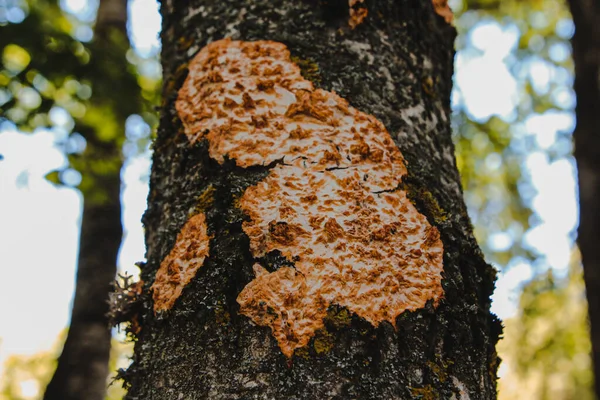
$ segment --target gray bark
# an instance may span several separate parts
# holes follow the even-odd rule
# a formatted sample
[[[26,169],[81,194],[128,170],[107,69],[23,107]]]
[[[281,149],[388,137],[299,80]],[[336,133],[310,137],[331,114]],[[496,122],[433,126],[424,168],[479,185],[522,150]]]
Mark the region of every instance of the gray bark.
[[[473,235],[463,199],[451,138],[449,101],[452,82],[455,30],[436,14],[429,1],[405,0],[366,0],[369,17],[353,30],[348,27],[348,1],[237,0],[197,0],[185,2],[162,1],[163,31],[164,100],[154,153],[148,209],[144,217],[148,262],[141,274],[145,284],[145,300],[133,363],[123,376],[130,387],[127,399],[496,399],[496,373],[499,360],[494,349],[502,326],[489,311],[496,271],[485,262]],[[209,157],[206,142],[189,145],[174,107],[178,90],[186,76],[185,67],[193,55],[208,43],[227,36],[241,40],[273,40],[286,44],[294,57],[317,66],[306,71],[306,77],[323,89],[335,91],[358,109],[382,121],[407,160],[408,175],[403,184],[416,207],[440,232],[444,247],[444,298],[440,305],[402,314],[397,320],[397,331],[386,321],[377,328],[354,315],[340,323],[342,310],[331,306],[326,324],[327,338],[316,336],[303,352],[287,360],[268,328],[253,325],[239,310],[236,297],[253,276],[249,240],[240,227],[245,217],[234,204],[234,199],[269,173],[269,167],[238,168],[232,160],[220,165]],[[172,310],[156,318],[149,290],[162,259],[169,253],[177,235],[200,196],[212,184],[215,200],[206,210],[211,253],[191,283],[185,289]],[[276,267],[286,262],[278,255],[269,255],[267,261]],[[330,340],[323,352],[322,340]]]

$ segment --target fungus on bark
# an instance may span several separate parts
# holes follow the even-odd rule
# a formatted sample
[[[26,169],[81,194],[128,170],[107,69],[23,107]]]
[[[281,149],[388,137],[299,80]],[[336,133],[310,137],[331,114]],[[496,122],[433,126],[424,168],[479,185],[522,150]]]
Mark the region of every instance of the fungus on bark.
[[[451,23],[453,20],[453,13],[449,6],[448,1],[449,0],[432,0],[433,2],[435,12],[439,15],[442,16],[447,23]]]
[[[257,260],[276,249],[294,265],[269,273],[257,263],[254,268],[256,276],[237,297],[241,312],[259,325],[270,327],[283,353],[290,358],[295,349],[305,346],[323,324],[328,305],[343,306],[376,326],[385,320],[395,326],[396,317],[405,311],[423,308],[430,299],[436,306],[442,296],[443,246],[438,231],[415,208],[399,185],[407,172],[404,159],[383,124],[374,117],[357,110],[335,93],[315,88],[301,76],[299,67],[290,60],[290,54],[285,45],[270,41],[244,42],[225,39],[207,45],[189,64],[190,72],[179,94],[176,106],[190,141],[208,139],[210,156],[222,164],[226,155],[240,166],[267,165],[280,160],[265,179],[245,191],[238,204],[250,219],[243,223],[243,229],[250,239],[250,250]]]
[[[368,15],[368,11],[366,7],[364,7],[364,0],[348,0],[349,8],[349,15],[350,17],[348,23],[352,30],[362,23],[367,16]]]
[[[198,213],[190,218],[182,228],[171,251],[162,261],[154,282],[152,286],[155,312],[169,310],[181,294],[185,286],[193,279],[209,253],[209,239],[207,232],[205,213]]]

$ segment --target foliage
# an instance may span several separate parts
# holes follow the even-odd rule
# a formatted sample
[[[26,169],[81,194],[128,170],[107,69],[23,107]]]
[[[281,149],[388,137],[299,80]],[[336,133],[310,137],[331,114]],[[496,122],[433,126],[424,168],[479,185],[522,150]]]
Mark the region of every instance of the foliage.
[[[498,350],[502,360],[499,385],[499,399],[593,399],[593,390],[587,312],[580,260],[572,260],[567,277],[556,278],[538,250],[527,241],[527,231],[541,223],[542,218],[534,206],[535,190],[527,159],[533,154],[541,154],[551,162],[570,157],[572,150],[571,136],[574,104],[573,84],[573,67],[569,40],[574,30],[565,1],[559,0],[500,1],[496,0],[456,0],[454,6],[458,11],[457,26],[460,34],[457,43],[463,61],[479,57],[485,51],[473,36],[475,29],[487,23],[498,23],[504,31],[515,34],[515,44],[502,60],[516,84],[512,109],[502,115],[479,117],[472,114],[459,87],[453,98],[455,114],[453,121],[458,165],[462,178],[466,201],[475,227],[475,232],[487,258],[501,268],[509,268],[512,259],[526,259],[537,268],[537,275],[522,290],[518,315],[505,322],[504,339],[499,343]],[[504,245],[499,245],[499,238],[504,238]]]
[[[71,167],[49,174],[48,180],[76,185],[81,178],[79,186],[88,201],[103,201],[106,194],[99,192],[94,181],[105,175],[118,173],[121,163],[120,151],[112,151],[121,148],[125,141],[125,121],[132,115],[140,114],[151,125],[156,124],[151,108],[157,101],[159,81],[156,75],[139,74],[136,67],[147,70],[156,61],[142,59],[130,50],[127,38],[117,29],[110,30],[104,40],[93,40],[93,34],[88,21],[83,21],[63,11],[56,0],[8,0],[0,4],[0,46],[2,57],[0,73],[0,116],[16,125],[22,131],[51,127],[62,139],[60,144],[69,158]],[[142,132],[142,138],[148,136],[150,129],[137,129],[137,133]]]
[[[58,0],[0,0],[0,131],[15,127],[22,131],[50,129],[55,133],[57,144],[68,157],[69,165],[47,175],[47,179],[55,183],[76,186],[83,192],[86,205],[118,201],[118,194],[107,191],[116,185],[103,183],[119,181],[123,155],[131,155],[147,147],[151,128],[156,122],[152,106],[157,103],[160,71],[154,58],[144,59],[131,51],[126,34],[117,28],[110,27],[95,37],[92,25],[95,14],[74,15],[62,10]],[[51,378],[57,354],[45,353],[30,357],[15,357],[7,363],[8,382],[29,381],[33,388],[43,388]],[[19,399],[17,383],[5,389],[5,395]],[[109,394],[116,390],[117,385],[109,389]],[[112,398],[122,398],[119,393]]]
[[[60,345],[64,342],[67,332],[66,328],[57,339],[53,347],[50,351],[38,353],[30,356],[24,355],[13,355],[6,362],[4,366],[5,371],[0,380],[0,400],[36,400],[42,398],[43,390],[51,378],[56,367],[56,360],[61,351]],[[133,342],[124,343],[115,339],[112,342],[109,366],[110,371],[115,371],[119,368],[126,367],[129,362],[126,355],[132,352]],[[126,392],[117,382],[113,382],[113,376],[107,377],[108,390],[105,400],[121,400]]]
[[[500,77],[516,85],[510,109],[490,115],[474,115],[469,108],[462,89],[456,86],[453,99],[455,115],[453,120],[458,166],[461,173],[466,200],[478,239],[488,259],[502,269],[516,256],[532,260],[542,255],[527,242],[525,232],[541,222],[533,207],[533,200],[536,193],[527,166],[528,156],[534,152],[542,152],[552,160],[568,157],[572,152],[571,137],[572,126],[555,126],[555,132],[545,131],[536,126],[543,118],[554,117],[571,120],[574,105],[572,89],[573,71],[569,40],[572,33],[572,25],[566,3],[561,0],[502,1],[492,0],[457,0],[452,4],[457,13],[459,62],[466,62],[482,56],[487,51],[472,34],[474,30],[486,24],[498,23],[505,33],[516,36],[515,45],[507,51],[502,61],[511,79]],[[482,99],[497,94],[480,93]],[[486,82],[480,82],[483,88],[492,87]]]
[[[588,333],[587,312],[580,260],[572,261],[568,276],[561,278],[554,277],[551,271],[534,279],[524,288],[520,301],[521,310],[518,316],[506,321],[505,338],[498,346],[504,360],[504,375],[500,381],[499,395],[501,399],[527,398],[533,400],[565,400],[569,399],[594,400],[593,379],[590,354],[591,346]]]

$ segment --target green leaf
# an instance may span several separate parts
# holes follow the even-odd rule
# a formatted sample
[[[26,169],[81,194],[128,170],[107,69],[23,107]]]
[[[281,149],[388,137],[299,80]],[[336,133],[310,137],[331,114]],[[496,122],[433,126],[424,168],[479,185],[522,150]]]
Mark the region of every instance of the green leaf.
[[[56,185],[62,186],[63,185],[60,179],[60,175],[61,171],[57,170],[54,170],[45,175],[44,178],[48,181]]]

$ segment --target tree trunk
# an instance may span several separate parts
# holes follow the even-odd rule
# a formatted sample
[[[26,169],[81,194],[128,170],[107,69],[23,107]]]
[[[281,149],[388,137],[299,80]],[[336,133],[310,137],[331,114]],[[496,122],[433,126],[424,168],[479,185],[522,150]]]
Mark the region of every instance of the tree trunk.
[[[87,135],[87,144],[83,159],[83,179],[93,183],[88,189],[82,189],[83,203],[75,293],[69,331],[55,372],[45,391],[44,400],[103,400],[106,395],[111,338],[108,316],[109,308],[109,297],[116,272],[116,264],[122,236],[120,193],[120,171],[122,166],[121,147],[122,140],[97,141],[93,135]],[[126,37],[127,0],[102,0],[99,5],[94,41],[99,45],[111,46],[108,36],[112,27]],[[124,133],[119,133],[116,137],[124,137]],[[124,119],[121,126],[124,130]]]
[[[499,361],[494,348],[502,327],[489,308],[496,270],[484,262],[466,212],[451,139],[449,101],[452,82],[455,31],[429,2],[401,0],[346,1],[236,0],[197,0],[175,6],[170,0],[162,2],[163,32],[164,104],[154,153],[148,209],[144,217],[148,263],[142,270],[145,298],[133,363],[125,374],[129,399],[496,399],[496,372]],[[402,236],[413,222],[424,236],[422,249],[409,249],[415,236]],[[217,93],[227,87],[240,95],[229,99]],[[441,242],[443,246],[443,271],[441,285],[433,267],[442,265]],[[305,204],[317,204],[323,215],[311,213]],[[280,58],[272,69],[260,60]],[[409,270],[420,276],[420,282],[402,274]],[[396,219],[386,225],[382,221],[393,213]],[[348,114],[361,124],[348,125]],[[387,291],[392,280],[400,289]],[[372,219],[361,226],[363,214]],[[395,208],[378,202],[384,198]],[[303,77],[295,76],[297,64]],[[328,189],[340,184],[347,189]]]
[[[576,114],[577,124],[574,131],[575,151],[578,173],[580,214],[578,232],[578,244],[581,251],[588,304],[591,333],[592,352],[594,367],[596,394],[600,399],[600,251],[598,244],[600,237],[600,207],[598,200],[600,193],[600,142],[598,118],[600,111],[600,91],[598,85],[598,79],[600,75],[600,5],[595,1],[569,0],[570,6],[576,29],[572,39],[575,68],[575,81],[574,86],[577,98]]]

